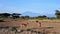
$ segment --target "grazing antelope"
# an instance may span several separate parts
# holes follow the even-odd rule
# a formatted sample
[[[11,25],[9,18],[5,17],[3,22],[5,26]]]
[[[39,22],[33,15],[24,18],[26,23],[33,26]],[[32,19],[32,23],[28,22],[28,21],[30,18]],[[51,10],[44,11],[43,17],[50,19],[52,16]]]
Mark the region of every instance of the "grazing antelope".
[[[35,22],[38,23],[41,28],[41,22],[37,21]]]

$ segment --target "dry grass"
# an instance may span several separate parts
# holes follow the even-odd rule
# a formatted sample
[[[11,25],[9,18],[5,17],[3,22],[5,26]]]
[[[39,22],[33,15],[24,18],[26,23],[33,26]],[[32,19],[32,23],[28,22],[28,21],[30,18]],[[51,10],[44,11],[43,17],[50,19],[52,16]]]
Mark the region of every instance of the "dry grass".
[[[16,20],[10,19],[12,20],[4,20],[7,22],[2,22],[0,23],[0,27],[5,26],[5,27],[8,26],[12,27],[12,26],[16,27],[16,26],[20,27],[18,29],[22,30],[25,29],[23,30],[27,29],[31,29],[42,32],[45,28],[46,32],[48,31],[51,32],[56,32],[54,33],[58,32],[56,33],[60,34],[60,20]],[[50,29],[46,27],[54,27]],[[24,30],[23,34],[25,32]],[[1,29],[0,31],[1,33]],[[37,21],[39,22],[36,22]],[[2,33],[3,33],[3,32],[2,31]]]

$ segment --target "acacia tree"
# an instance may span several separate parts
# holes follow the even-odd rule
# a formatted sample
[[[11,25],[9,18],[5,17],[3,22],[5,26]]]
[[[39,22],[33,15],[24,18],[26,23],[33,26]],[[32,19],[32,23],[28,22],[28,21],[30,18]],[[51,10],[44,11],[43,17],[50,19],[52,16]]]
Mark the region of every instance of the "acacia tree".
[[[21,14],[15,13],[13,13],[12,16],[12,18],[19,18]]]
[[[28,19],[29,19],[29,16],[23,16]]]
[[[10,17],[11,14],[7,13],[0,13],[0,17],[2,17],[6,18]]]
[[[29,19],[31,17],[27,16],[21,16],[22,19]]]
[[[57,18],[60,18],[60,11],[58,10],[56,10],[55,14]]]
[[[39,16],[36,18],[44,18],[48,17],[44,15],[43,16]]]

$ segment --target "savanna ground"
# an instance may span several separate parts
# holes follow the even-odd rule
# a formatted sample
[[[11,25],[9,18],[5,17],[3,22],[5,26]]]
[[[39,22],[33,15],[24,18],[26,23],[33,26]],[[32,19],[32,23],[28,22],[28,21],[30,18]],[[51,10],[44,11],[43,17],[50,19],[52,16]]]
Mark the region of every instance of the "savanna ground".
[[[4,21],[6,21],[6,22],[2,22],[0,23],[0,27],[4,27],[3,29],[0,29],[0,34],[60,34],[60,19],[53,19],[52,21],[51,19],[43,19],[43,20],[38,20],[38,19],[28,19],[28,20],[23,20],[23,19],[21,20],[21,19],[19,20],[19,19],[7,19],[6,20],[4,19]],[[17,26],[18,28],[16,28],[15,31],[14,28],[13,28],[13,31],[11,30],[12,28],[11,27],[16,27]],[[9,26],[9,28],[7,30],[5,27]],[[5,29],[4,29],[5,28]]]

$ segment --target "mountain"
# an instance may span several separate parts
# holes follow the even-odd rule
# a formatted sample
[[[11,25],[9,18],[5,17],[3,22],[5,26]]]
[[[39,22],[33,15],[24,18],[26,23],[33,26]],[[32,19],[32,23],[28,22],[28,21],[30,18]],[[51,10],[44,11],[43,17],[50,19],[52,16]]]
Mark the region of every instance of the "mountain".
[[[38,13],[33,13],[28,11],[21,14],[24,16],[26,16],[35,17],[41,15]]]
[[[45,14],[36,13],[30,12],[29,11],[22,13],[23,16],[27,16],[34,17],[42,15],[46,15],[48,17],[55,17],[55,15],[53,14],[47,14],[43,13]]]

